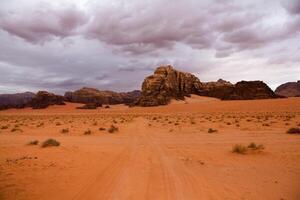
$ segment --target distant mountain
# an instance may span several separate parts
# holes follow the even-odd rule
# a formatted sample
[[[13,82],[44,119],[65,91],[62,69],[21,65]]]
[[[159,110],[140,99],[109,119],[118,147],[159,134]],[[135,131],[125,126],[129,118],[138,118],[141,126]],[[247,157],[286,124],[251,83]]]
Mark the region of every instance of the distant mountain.
[[[296,81],[298,82],[288,82],[284,84],[283,84],[276,88],[275,93],[283,96],[290,97],[300,96],[300,80]]]
[[[102,91],[92,88],[91,88],[84,87],[80,89],[73,92],[66,92],[64,96],[66,101],[80,103],[94,103],[99,105],[106,104],[127,104],[127,105],[131,104],[137,100],[140,95],[141,92],[137,90],[130,92],[121,92],[121,93],[110,91]]]
[[[155,71],[153,75],[146,77],[142,85],[142,92],[140,97],[136,103],[136,105],[143,106],[151,106],[164,105],[169,103],[171,99],[184,99],[184,97],[193,94],[204,96],[215,97],[224,100],[245,100],[258,99],[279,98],[264,82],[260,81],[242,81],[235,84],[225,81],[221,79],[216,82],[211,82],[205,83],[200,81],[197,77],[192,74],[178,71],[173,68],[173,67],[171,65],[158,67]]]
[[[14,108],[22,108],[26,106],[32,99],[35,95],[34,93],[30,92],[25,92],[25,93],[7,94],[0,94],[0,111],[1,109]]]

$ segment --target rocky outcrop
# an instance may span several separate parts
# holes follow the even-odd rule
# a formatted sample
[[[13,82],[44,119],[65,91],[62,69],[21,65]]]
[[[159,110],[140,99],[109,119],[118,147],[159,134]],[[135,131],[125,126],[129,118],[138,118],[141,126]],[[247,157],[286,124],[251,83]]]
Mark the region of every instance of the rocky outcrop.
[[[300,95],[300,80],[296,81],[298,82],[290,82],[283,84],[276,88],[275,93],[279,95],[281,95],[287,97],[297,97],[295,96],[299,97]]]
[[[216,82],[211,82],[203,83],[195,76],[189,73],[186,73],[175,70],[173,67],[168,65],[159,67],[155,70],[154,75],[148,76],[144,81],[142,85],[142,92],[141,96],[136,103],[136,105],[143,106],[150,106],[165,105],[169,103],[171,99],[184,99],[185,96],[189,96],[191,94],[195,94],[203,96],[215,97],[224,100],[246,100],[257,99],[278,98],[279,96],[274,93],[264,82],[260,81],[242,81],[235,84],[231,84],[230,82],[220,79]]]
[[[27,106],[27,105],[35,95],[34,93],[29,92],[24,92],[26,93],[7,94],[1,94],[0,97],[0,110],[11,108],[23,108]]]
[[[46,108],[51,105],[65,105],[64,101],[64,97],[62,96],[56,95],[52,93],[50,93],[46,91],[39,91],[35,96],[29,103],[29,107],[30,106],[34,109],[41,109]]]
[[[278,98],[279,96],[274,93],[264,82],[260,81],[241,81],[235,84],[232,84],[228,82],[217,83],[215,84],[210,83],[204,84],[204,88],[200,93],[201,96],[205,96],[214,97],[224,100],[248,100],[259,99]]]
[[[119,93],[111,91],[101,91],[97,90],[97,89],[84,87],[84,88],[77,90],[73,92],[66,92],[64,96],[66,100],[66,101],[78,103],[93,104],[102,104],[130,104],[136,101],[140,95],[140,91],[135,91],[124,93]]]
[[[191,94],[197,94],[203,87],[203,85],[197,77],[189,73],[180,72],[176,70],[171,66],[161,66],[156,69],[153,75],[147,77],[144,81],[142,85],[142,93],[136,105],[145,106],[151,106],[164,105],[168,104],[171,99],[184,99],[185,96],[189,96]]]

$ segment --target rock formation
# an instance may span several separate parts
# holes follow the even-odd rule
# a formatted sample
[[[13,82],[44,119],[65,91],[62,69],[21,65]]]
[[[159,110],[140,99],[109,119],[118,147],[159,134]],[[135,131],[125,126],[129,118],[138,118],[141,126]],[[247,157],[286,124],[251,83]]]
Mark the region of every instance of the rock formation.
[[[203,85],[197,77],[189,73],[180,72],[175,70],[172,66],[161,66],[156,69],[153,75],[147,77],[144,81],[142,85],[142,93],[136,105],[145,106],[149,106],[166,105],[172,99],[184,99],[185,96],[189,96],[191,94],[197,94],[200,89],[203,88]]]
[[[0,110],[11,108],[22,108],[26,107],[26,106],[31,100],[35,95],[34,93],[29,92],[25,92],[25,93],[7,94],[1,94],[0,97]]]
[[[137,99],[140,95],[140,91],[135,91],[124,93],[119,93],[111,91],[101,91],[97,90],[97,89],[84,87],[84,88],[77,90],[73,92],[66,92],[64,98],[65,96],[66,101],[80,103],[90,104],[92,103],[101,105],[104,104],[130,104],[136,101]]]
[[[51,105],[65,105],[64,101],[64,97],[62,96],[56,95],[52,93],[50,93],[46,91],[39,91],[35,96],[29,103],[30,106],[34,109],[41,109],[46,108]]]
[[[290,82],[283,84],[276,88],[275,93],[279,95],[281,95],[287,97],[293,97],[298,96],[299,98],[300,94],[300,80],[296,81],[298,82]]]
[[[204,84],[204,89],[200,92],[198,93],[202,96],[204,96],[215,97],[224,100],[248,100],[259,99],[278,98],[278,94],[277,96],[264,82],[260,81],[241,81],[235,84],[232,84],[228,82],[224,82],[220,83],[216,82],[215,84],[211,83],[208,83]]]
[[[160,66],[155,70],[154,75],[148,76],[144,81],[142,85],[142,92],[141,96],[136,103],[136,105],[143,106],[150,106],[165,105],[169,103],[171,99],[184,99],[184,97],[193,94],[204,96],[215,97],[224,100],[246,100],[257,99],[278,98],[279,96],[274,93],[264,82],[260,81],[242,81],[235,84],[220,79],[216,82],[211,82],[205,83],[201,82],[197,77],[189,73],[180,72],[176,70],[171,66]]]

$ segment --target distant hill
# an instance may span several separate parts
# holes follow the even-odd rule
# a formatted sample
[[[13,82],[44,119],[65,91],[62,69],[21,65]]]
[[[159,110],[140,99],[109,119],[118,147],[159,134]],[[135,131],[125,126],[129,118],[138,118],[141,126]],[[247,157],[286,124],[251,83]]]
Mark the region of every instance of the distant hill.
[[[80,103],[86,103],[107,104],[127,104],[127,105],[131,104],[137,100],[141,93],[141,92],[137,90],[130,92],[121,92],[121,93],[110,91],[102,91],[92,88],[90,88],[84,87],[80,89],[73,92],[66,92],[64,96],[66,101]]]
[[[298,82],[288,82],[283,84],[276,88],[275,93],[283,96],[290,97],[300,96],[300,80],[296,81]]]
[[[34,93],[30,92],[23,92],[25,93],[7,94],[0,94],[0,109],[15,108],[22,108],[26,106],[32,99],[35,95]]]

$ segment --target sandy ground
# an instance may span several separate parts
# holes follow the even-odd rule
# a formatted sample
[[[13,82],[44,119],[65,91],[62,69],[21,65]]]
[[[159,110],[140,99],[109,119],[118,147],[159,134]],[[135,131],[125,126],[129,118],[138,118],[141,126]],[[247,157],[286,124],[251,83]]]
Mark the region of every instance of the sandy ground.
[[[23,199],[33,200],[72,199],[76,200],[101,199],[131,199],[135,200],[148,199],[180,199],[184,200],[203,199],[247,199],[260,200],[272,199],[296,200],[300,199],[300,135],[286,134],[287,130],[292,127],[300,127],[300,98],[246,101],[220,101],[216,99],[192,96],[192,98],[179,102],[174,102],[170,105],[150,108],[131,108],[121,105],[112,106],[108,109],[100,108],[96,110],[76,110],[77,104],[68,104],[64,106],[53,106],[44,110],[21,109],[21,110],[12,109],[0,112],[0,199],[18,200]],[[263,145],[265,149],[258,151],[248,151],[244,154],[233,153],[232,149],[235,144],[247,145],[252,142]],[[58,147],[41,148],[41,145],[27,145],[29,141],[38,140],[40,143],[49,138],[54,138],[62,144]],[[119,130],[111,134],[107,131],[112,124]],[[209,127],[218,131],[213,133],[208,133]],[[92,134],[84,135],[89,129]]]

